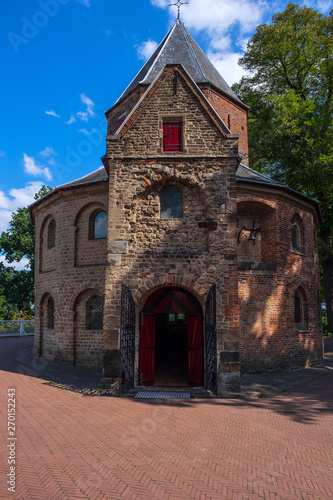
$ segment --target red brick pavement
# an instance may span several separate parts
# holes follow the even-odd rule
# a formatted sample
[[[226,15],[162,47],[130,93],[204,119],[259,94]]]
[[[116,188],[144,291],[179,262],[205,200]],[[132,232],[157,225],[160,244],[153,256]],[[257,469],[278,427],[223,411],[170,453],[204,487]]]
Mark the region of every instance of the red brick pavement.
[[[332,404],[333,371],[287,393],[270,399],[228,399],[151,402],[122,398],[87,397],[50,387],[44,380],[23,375],[12,360],[12,351],[25,339],[0,339],[0,499],[40,500],[87,499],[93,500],[116,499],[195,499],[199,500],[218,499],[243,500],[252,499],[333,499],[333,433]],[[6,475],[9,471],[7,440],[7,389],[14,386],[17,396],[17,481],[15,495],[7,490]]]

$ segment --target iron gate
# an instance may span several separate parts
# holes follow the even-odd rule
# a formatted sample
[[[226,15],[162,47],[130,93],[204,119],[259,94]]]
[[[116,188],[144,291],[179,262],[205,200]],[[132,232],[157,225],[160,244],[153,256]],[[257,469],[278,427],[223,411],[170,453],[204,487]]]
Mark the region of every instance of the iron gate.
[[[216,285],[213,285],[210,290],[207,297],[205,313],[205,328],[206,360],[206,387],[215,394],[217,394],[217,350],[216,343],[217,345],[216,334]]]
[[[133,299],[130,291],[127,286],[122,285],[121,306],[121,337],[120,341],[121,353],[121,390],[124,391],[134,388],[134,373],[135,351],[135,308]]]

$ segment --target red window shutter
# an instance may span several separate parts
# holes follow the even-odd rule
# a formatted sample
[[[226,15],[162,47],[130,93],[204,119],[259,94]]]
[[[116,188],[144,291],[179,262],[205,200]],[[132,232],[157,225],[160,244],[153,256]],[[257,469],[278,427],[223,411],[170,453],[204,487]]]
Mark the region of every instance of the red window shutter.
[[[182,151],[182,126],[181,122],[167,122],[163,124],[163,151]]]

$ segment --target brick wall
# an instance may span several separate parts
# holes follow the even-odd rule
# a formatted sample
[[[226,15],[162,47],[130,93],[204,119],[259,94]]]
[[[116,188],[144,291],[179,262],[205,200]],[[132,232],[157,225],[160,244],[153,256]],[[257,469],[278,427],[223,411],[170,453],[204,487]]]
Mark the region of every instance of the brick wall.
[[[239,151],[243,164],[249,166],[248,147],[247,118],[247,112],[244,108],[227,98],[218,91],[207,85],[199,85],[202,91],[213,107],[230,130],[232,134],[239,134]]]
[[[245,218],[246,207],[258,203],[268,204],[262,211],[269,219],[269,223],[262,226],[261,240],[255,250],[251,244],[241,242],[239,246],[239,280],[240,318],[240,338],[241,368],[243,372],[284,371],[322,362],[322,336],[319,291],[320,287],[319,282],[318,251],[315,236],[316,221],[312,207],[273,192],[259,197],[260,188],[256,187],[256,198],[252,192],[246,193],[244,187],[238,197],[241,210],[239,217],[250,223],[251,217]],[[304,254],[293,252],[291,241],[291,220],[296,213],[302,222],[303,237],[306,245]],[[295,306],[294,302],[295,292],[299,288],[305,292],[306,328],[300,328],[295,323]],[[257,218],[262,224],[263,218],[258,213]]]
[[[72,364],[101,365],[102,332],[87,332],[82,312],[90,295],[104,295],[107,239],[93,241],[89,240],[87,223],[90,213],[98,207],[108,209],[107,183],[97,183],[94,185],[56,192],[37,205],[33,212],[36,232],[36,258],[35,281],[36,294],[35,327],[35,353],[53,361]],[[48,221],[55,219],[57,226],[57,239],[55,248],[47,249],[46,234]],[[47,328],[47,319],[46,304],[48,297],[54,298],[55,320],[53,329]]]

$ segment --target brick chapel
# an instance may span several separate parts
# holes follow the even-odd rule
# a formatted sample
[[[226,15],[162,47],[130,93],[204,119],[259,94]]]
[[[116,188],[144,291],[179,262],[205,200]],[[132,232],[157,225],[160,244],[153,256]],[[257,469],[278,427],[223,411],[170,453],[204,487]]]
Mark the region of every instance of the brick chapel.
[[[240,373],[285,371],[321,363],[323,357],[317,236],[321,215],[317,202],[250,169],[247,136],[247,107],[229,87],[179,19],[118,100],[107,112],[106,154],[102,157],[103,167],[80,179],[60,186],[29,208],[36,232],[36,265],[35,354],[58,363],[103,367],[105,382],[118,383],[122,391],[141,386],[200,386],[219,394],[240,388]]]

